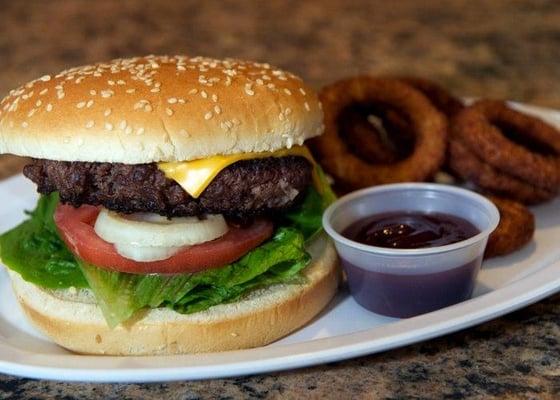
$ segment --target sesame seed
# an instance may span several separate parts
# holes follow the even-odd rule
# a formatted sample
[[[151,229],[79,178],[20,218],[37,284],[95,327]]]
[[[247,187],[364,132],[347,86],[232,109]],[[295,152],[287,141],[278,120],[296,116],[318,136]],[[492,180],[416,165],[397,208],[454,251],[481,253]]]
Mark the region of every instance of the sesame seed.
[[[151,105],[147,104],[146,106],[145,104],[144,111],[147,112],[151,112],[153,109]]]
[[[191,89],[188,93],[188,94],[192,94],[193,95],[198,93],[198,90],[196,89]]]
[[[113,125],[111,123],[107,122],[104,126],[105,130],[110,131],[113,129]]]
[[[292,94],[290,90],[286,88],[285,87],[284,91],[287,95],[291,95]]]
[[[127,126],[124,132],[125,132],[125,134],[129,135],[131,134],[133,130],[131,126]]]
[[[310,107],[307,101],[306,103],[305,101],[304,106],[307,111],[310,111]]]
[[[89,108],[94,104],[94,101],[90,99],[86,104],[86,107]]]
[[[285,117],[283,113],[282,112],[279,114],[279,118],[282,122],[285,118]]]
[[[110,97],[115,93],[111,90],[104,90],[102,91],[101,92],[101,96],[104,98],[108,98]]]
[[[127,126],[127,122],[126,120],[122,120],[119,125],[119,127],[121,130],[125,130]]]
[[[256,80],[256,83],[259,85],[263,85],[264,83],[264,81],[263,80],[259,78],[259,79]]]
[[[292,111],[291,108],[286,108],[285,110],[285,114],[286,116],[291,114]]]
[[[214,112],[219,115],[221,113],[221,109],[220,106],[216,105],[214,108]]]
[[[218,96],[215,94],[212,95],[212,100],[213,102],[217,102],[218,100]]]
[[[166,108],[166,113],[168,116],[172,116],[174,112],[173,111],[171,108]]]
[[[303,88],[299,88],[300,93],[305,96],[306,94],[305,90]]]
[[[156,88],[151,89],[150,92],[155,93],[161,92],[160,91],[160,89],[156,87]]]
[[[186,68],[185,67],[181,65],[177,65],[177,70],[182,71],[186,71]]]
[[[27,117],[29,117],[33,116],[36,111],[36,109],[32,109],[28,112]]]
[[[47,112],[51,112],[53,108],[53,105],[49,103],[48,105],[47,103],[46,110]]]
[[[200,93],[202,97],[202,98],[206,98],[205,99],[209,96],[208,95],[204,90]]]
[[[39,100],[35,103],[36,105],[36,107],[40,107],[42,105],[42,101],[40,100]]]
[[[245,87],[245,93],[251,96],[252,96],[256,93],[252,90],[251,89],[251,85],[249,84],[248,83]]]
[[[179,101],[178,102],[181,104],[185,104],[186,103],[185,99],[181,98],[177,100]]]
[[[112,113],[112,109],[108,108],[110,109],[106,109],[104,112],[104,116],[107,117]]]
[[[113,80],[108,80],[107,83],[112,86],[116,84],[115,83]]]
[[[267,83],[267,87],[270,89],[275,89],[275,85],[273,83],[269,83],[268,85]]]
[[[23,128],[27,128],[29,125],[28,123],[24,121],[24,123],[23,121],[21,125]]]
[[[50,81],[51,80],[51,76],[49,75],[45,75],[41,77],[40,80],[44,82]]]
[[[131,94],[135,93],[136,89],[132,88],[131,89],[127,89],[126,92],[126,93]]]
[[[212,112],[208,112],[204,115],[204,119],[207,120],[211,119],[213,115]]]
[[[171,97],[172,98],[168,98],[167,101],[169,104],[173,104],[177,103],[177,98]]]
[[[123,80],[118,80],[117,83],[119,85],[124,85],[127,83]]]
[[[77,103],[76,106],[78,109],[84,108],[86,104],[86,103],[87,102],[84,101]]]
[[[65,93],[61,91],[57,92],[57,98],[59,99],[63,99],[65,97]]]
[[[41,95],[45,95],[48,91],[48,89],[46,88],[42,90],[41,90],[39,94]]]
[[[85,125],[86,128],[89,129],[93,127],[95,123],[94,122],[93,120],[89,120]]]
[[[143,128],[138,128],[136,134],[137,135],[142,135],[144,133],[145,129]]]
[[[94,96],[98,93],[97,92],[96,90],[90,90],[90,95]]]

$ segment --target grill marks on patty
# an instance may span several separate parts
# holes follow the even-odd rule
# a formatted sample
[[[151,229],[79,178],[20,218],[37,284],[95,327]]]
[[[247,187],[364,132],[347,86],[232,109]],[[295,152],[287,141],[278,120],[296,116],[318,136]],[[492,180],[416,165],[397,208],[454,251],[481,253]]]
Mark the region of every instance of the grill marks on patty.
[[[194,199],[174,181],[167,178],[157,167],[156,163],[135,165],[116,163],[70,162],[36,159],[24,168],[24,175],[37,184],[39,193],[46,194],[58,191],[62,202],[71,204],[77,207],[83,204],[102,205],[107,208],[121,213],[151,212],[170,217],[181,216],[193,216],[218,213],[233,217],[243,218],[288,208],[293,205],[311,182],[312,174],[312,164],[304,158],[296,156],[277,157],[239,161],[222,170],[198,198]]]

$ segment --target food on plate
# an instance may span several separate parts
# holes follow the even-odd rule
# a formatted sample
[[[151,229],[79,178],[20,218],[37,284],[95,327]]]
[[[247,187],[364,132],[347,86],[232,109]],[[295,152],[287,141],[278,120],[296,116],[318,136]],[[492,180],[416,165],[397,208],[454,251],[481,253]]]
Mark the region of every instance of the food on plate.
[[[555,128],[539,119],[512,109],[503,101],[480,101],[458,113],[453,119],[451,126],[451,142],[459,142],[450,153],[450,167],[458,175],[464,177],[469,176],[479,187],[522,201],[533,203],[549,198],[557,194],[560,187],[560,134]],[[459,160],[459,153],[470,153],[471,162]],[[475,169],[465,169],[468,164]],[[491,182],[500,180],[500,183],[495,185]],[[535,194],[531,195],[531,188]]]
[[[454,96],[444,88],[438,84],[430,80],[423,78],[407,76],[402,77],[398,77],[399,80],[415,88],[427,97],[436,108],[447,116],[451,117],[464,108],[463,102]]]
[[[367,162],[384,164],[392,163],[405,158],[413,152],[415,142],[413,129],[404,117],[399,115],[397,110],[378,105],[364,104],[346,108],[339,117],[339,132],[345,138],[353,152]],[[464,107],[461,101],[435,82],[423,78],[413,77],[394,77],[399,81],[410,86],[419,91],[440,111],[448,117],[453,115]]]
[[[405,211],[394,211],[377,214],[356,221],[343,231],[342,235],[354,241],[372,246],[396,249],[412,249],[442,246],[459,242],[472,237],[481,232],[470,222],[463,218],[440,212]]]
[[[325,115],[325,134],[312,141],[312,150],[321,164],[336,182],[353,189],[386,183],[408,181],[421,181],[429,179],[440,167],[444,161],[446,145],[446,124],[445,117],[433,107],[423,95],[409,86],[394,79],[375,78],[363,76],[339,81],[322,89],[320,96]],[[340,118],[347,109],[367,105],[377,105],[397,113],[399,117],[407,120],[414,136],[414,147],[411,154],[405,158],[392,163],[382,164],[366,161],[355,153],[352,145],[348,143],[340,130]]]
[[[330,301],[336,291],[339,275],[334,247],[321,232],[321,212],[335,198],[319,166],[315,164],[303,141],[323,132],[322,112],[316,94],[296,76],[261,63],[180,56],[150,56],[109,62],[70,69],[54,76],[45,76],[14,90],[0,102],[0,152],[33,157],[23,173],[36,183],[41,197],[26,221],[0,236],[0,257],[9,270],[18,300],[31,321],[62,346],[81,353],[134,355],[217,351],[260,346],[280,338],[307,323]]]
[[[535,221],[534,216],[526,206],[515,201],[491,195],[487,196],[496,206],[500,213],[500,221],[498,226],[494,232],[490,235],[485,252],[485,258],[489,258],[509,254],[521,248],[531,241],[533,237],[535,229]]]
[[[557,194],[556,192],[536,187],[521,180],[499,171],[479,158],[464,145],[461,141],[452,138],[449,143],[447,165],[454,175],[467,182],[472,182],[478,187],[501,196],[515,200],[525,204],[537,204],[554,198]]]

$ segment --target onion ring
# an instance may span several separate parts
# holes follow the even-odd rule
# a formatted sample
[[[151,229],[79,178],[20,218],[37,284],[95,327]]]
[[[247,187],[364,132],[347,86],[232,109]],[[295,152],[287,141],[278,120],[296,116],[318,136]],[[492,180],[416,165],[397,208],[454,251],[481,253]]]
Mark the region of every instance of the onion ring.
[[[498,170],[539,188],[556,192],[560,187],[560,134],[555,128],[536,118],[511,109],[504,102],[496,101],[480,101],[470,107],[465,108],[454,117],[452,125],[452,136],[460,138],[463,144],[481,160]],[[496,125],[505,124],[513,128],[523,139],[539,143],[542,147],[546,146],[549,150],[548,154],[519,144],[506,137]]]
[[[404,77],[397,77],[400,81],[409,85],[418,90],[428,98],[436,108],[449,117],[453,116],[464,108],[463,102],[455,97],[440,85],[430,80],[416,77],[402,76]]]
[[[414,136],[408,122],[394,110],[381,107],[372,108],[367,106],[349,110],[345,110],[339,118],[339,128],[344,135],[349,145],[355,154],[367,162],[376,163],[393,163],[410,155],[414,147]],[[462,102],[436,83],[426,79],[406,76],[402,77],[393,77],[424,94],[436,108],[449,117],[461,110],[464,106]]]
[[[424,181],[436,173],[444,161],[447,135],[447,126],[445,117],[431,105],[428,99],[414,89],[394,79],[383,79],[362,76],[339,81],[324,88],[319,95],[323,105],[325,116],[325,133],[312,141],[312,147],[317,158],[329,174],[346,186],[356,188],[387,183],[409,181]],[[409,122],[415,137],[415,145],[412,154],[408,157],[395,163],[378,165],[367,162],[356,156],[340,134],[337,122],[343,110],[356,104],[373,104],[394,109]]]
[[[535,220],[533,214],[523,205],[514,201],[494,196],[487,196],[496,206],[500,213],[500,222],[496,230],[490,235],[485,252],[484,257],[489,258],[497,256],[502,256],[514,252],[530,242],[534,234],[535,228]]]
[[[520,180],[498,171],[490,165],[485,163],[480,159],[465,146],[460,139],[452,138],[449,143],[448,154],[448,167],[456,176],[466,181],[471,182],[482,189],[527,204],[537,204],[554,198],[558,193],[550,191],[533,186]]]

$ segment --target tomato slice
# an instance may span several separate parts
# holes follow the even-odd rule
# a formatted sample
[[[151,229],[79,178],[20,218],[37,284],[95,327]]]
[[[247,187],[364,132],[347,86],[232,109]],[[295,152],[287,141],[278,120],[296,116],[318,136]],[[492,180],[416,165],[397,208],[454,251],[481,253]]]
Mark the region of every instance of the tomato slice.
[[[105,241],[94,232],[94,224],[100,209],[94,206],[84,205],[78,208],[67,205],[59,204],[54,215],[54,220],[66,244],[75,255],[85,261],[102,268],[123,272],[140,274],[159,273],[169,274],[182,273],[192,273],[212,268],[221,267],[238,259],[270,237],[273,232],[273,224],[269,221],[263,219],[257,220],[251,225],[243,228],[231,227],[225,235],[217,239],[196,245],[186,247],[167,259],[158,261],[140,262],[123,257],[116,250],[113,244]]]

